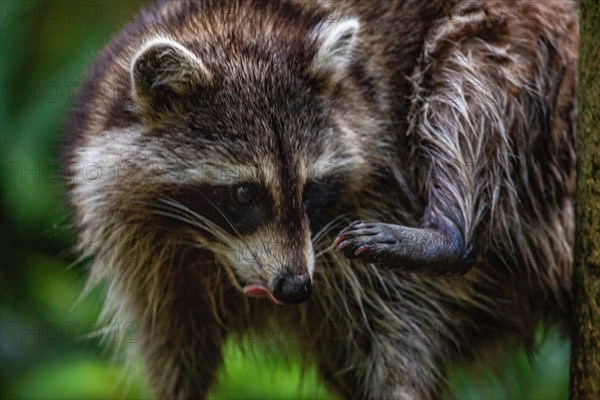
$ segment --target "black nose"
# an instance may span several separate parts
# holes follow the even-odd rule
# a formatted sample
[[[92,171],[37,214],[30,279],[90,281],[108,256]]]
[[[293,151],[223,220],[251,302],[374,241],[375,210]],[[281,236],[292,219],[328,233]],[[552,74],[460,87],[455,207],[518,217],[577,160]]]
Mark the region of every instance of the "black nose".
[[[309,274],[289,274],[285,273],[280,275],[276,278],[273,293],[275,298],[287,304],[297,304],[305,302],[310,297],[312,289],[311,279]]]

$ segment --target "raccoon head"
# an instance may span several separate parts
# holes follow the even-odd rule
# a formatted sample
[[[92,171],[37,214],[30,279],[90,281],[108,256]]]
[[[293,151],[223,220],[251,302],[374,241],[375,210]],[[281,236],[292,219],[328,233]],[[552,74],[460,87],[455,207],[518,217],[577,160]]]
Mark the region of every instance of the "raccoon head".
[[[343,199],[351,195],[368,169],[363,154],[360,135],[348,121],[348,99],[343,88],[349,75],[359,28],[357,19],[348,18],[321,23],[292,38],[282,32],[255,38],[236,37],[203,46],[165,37],[153,38],[141,46],[130,63],[131,99],[140,122],[140,134],[136,140],[137,152],[133,157],[152,181],[152,189],[144,193],[146,200],[158,202],[163,217],[181,222],[177,229],[187,232],[195,243],[213,252],[220,264],[232,270],[234,279],[246,295],[271,298],[276,303],[294,304],[306,301],[311,293],[317,238],[330,227],[332,222],[347,211]]]

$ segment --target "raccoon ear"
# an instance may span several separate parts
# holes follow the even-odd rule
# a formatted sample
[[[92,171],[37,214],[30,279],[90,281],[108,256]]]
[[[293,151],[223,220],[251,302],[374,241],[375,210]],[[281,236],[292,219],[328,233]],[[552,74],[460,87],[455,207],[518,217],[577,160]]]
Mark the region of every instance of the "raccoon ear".
[[[316,53],[312,62],[311,69],[314,75],[318,77],[329,77],[338,80],[342,78],[346,70],[352,59],[352,54],[358,40],[357,34],[360,28],[360,23],[358,19],[353,17],[342,19],[330,19],[318,25],[313,32],[313,37],[317,47]]]
[[[172,40],[164,38],[156,38],[145,43],[133,58],[130,69],[132,86],[132,95],[140,111],[154,113],[161,110],[172,109],[176,101],[200,86],[208,84],[211,79],[211,74],[199,58],[182,45]]]

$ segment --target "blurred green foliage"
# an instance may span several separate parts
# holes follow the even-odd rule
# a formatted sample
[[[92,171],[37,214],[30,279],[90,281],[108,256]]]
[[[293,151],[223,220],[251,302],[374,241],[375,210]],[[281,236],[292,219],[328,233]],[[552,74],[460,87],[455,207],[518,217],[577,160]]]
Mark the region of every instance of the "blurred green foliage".
[[[77,301],[85,281],[85,266],[70,266],[75,258],[69,251],[74,241],[73,233],[69,231],[57,161],[65,115],[73,100],[73,91],[96,54],[125,23],[132,20],[143,2],[136,0],[103,1],[53,0],[49,1],[3,0],[0,4],[0,62],[1,98],[0,107],[1,177],[0,196],[1,200],[0,233],[2,254],[0,276],[1,312],[0,351],[0,397],[6,398],[151,398],[147,384],[143,380],[139,361],[114,356],[113,341],[99,338],[94,333],[100,329],[95,323],[101,308],[103,289],[97,289],[81,301]],[[508,348],[503,352],[507,359],[495,368],[504,372],[502,381],[484,372],[457,368],[452,374],[451,383],[460,399],[563,399],[567,397],[569,344],[550,331],[531,360],[519,349]],[[286,360],[281,354],[265,352],[260,344],[248,355],[232,345],[227,348],[225,364],[212,398],[334,398],[318,380],[314,370],[302,371],[297,362]]]

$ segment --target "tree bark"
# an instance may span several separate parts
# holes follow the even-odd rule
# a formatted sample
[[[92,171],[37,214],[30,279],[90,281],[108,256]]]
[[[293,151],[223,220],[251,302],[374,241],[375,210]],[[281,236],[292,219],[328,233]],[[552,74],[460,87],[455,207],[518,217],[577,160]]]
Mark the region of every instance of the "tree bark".
[[[580,26],[579,103],[578,139],[577,148],[578,166],[577,166],[576,235],[574,253],[572,342],[570,400],[583,400],[600,399],[600,110],[600,59],[599,55],[600,31],[600,3],[596,0],[582,0],[580,11]]]

